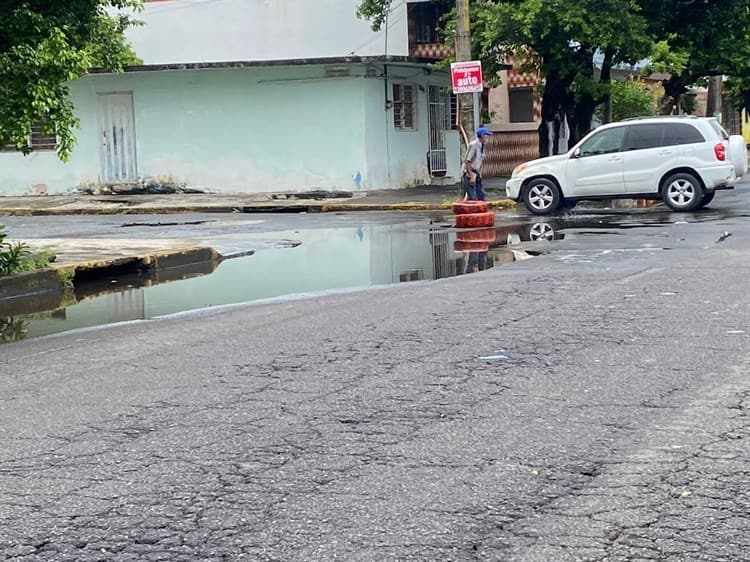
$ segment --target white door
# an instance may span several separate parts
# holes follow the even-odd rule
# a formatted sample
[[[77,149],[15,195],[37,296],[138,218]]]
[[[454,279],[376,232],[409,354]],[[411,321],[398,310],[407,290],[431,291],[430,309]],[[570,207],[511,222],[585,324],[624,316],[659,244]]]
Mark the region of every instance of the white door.
[[[133,96],[131,91],[126,93],[111,93],[99,95],[99,118],[101,178],[103,183],[109,183],[132,182],[137,180],[137,170],[134,113]]]
[[[624,193],[624,155],[622,150],[625,133],[625,128],[619,127],[600,131],[592,136],[580,146],[578,155],[570,158],[567,164],[566,174],[569,196],[619,195]]]

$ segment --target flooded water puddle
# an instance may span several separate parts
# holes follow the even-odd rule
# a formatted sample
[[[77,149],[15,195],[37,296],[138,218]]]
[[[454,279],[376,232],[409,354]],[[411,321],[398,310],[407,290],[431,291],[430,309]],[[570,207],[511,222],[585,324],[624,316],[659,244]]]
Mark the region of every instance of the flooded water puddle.
[[[143,320],[188,311],[286,296],[444,278],[472,273],[531,258],[577,230],[583,238],[597,232],[615,234],[636,226],[619,217],[564,217],[540,220],[526,218],[492,228],[459,231],[451,227],[450,217],[422,219],[418,222],[379,223],[366,222],[359,226],[237,234],[201,239],[202,244],[213,248],[224,257],[223,261],[202,263],[144,274],[121,275],[75,284],[74,289],[63,295],[48,295],[21,302],[0,302],[0,343],[42,336],[65,331],[127,321]],[[642,226],[658,227],[669,222],[655,219]]]
[[[479,271],[514,261],[514,253],[507,249],[508,233],[501,229],[470,230],[462,232],[443,227],[429,227],[426,222],[418,228],[404,224],[278,232],[205,240],[226,259],[217,264],[207,263],[144,274],[120,275],[79,283],[65,295],[43,295],[22,301],[0,302],[0,343],[42,336],[65,331],[120,322],[149,319],[181,312],[285,296],[443,278]]]

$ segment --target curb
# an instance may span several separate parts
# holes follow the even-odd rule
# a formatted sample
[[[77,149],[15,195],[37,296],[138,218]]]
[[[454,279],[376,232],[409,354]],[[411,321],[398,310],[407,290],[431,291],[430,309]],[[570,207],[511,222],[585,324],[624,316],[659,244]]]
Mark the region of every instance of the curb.
[[[203,213],[232,213],[241,212],[242,207],[230,206],[202,206],[180,207],[168,206],[170,207],[158,207],[136,208],[132,207],[102,208],[93,207],[89,208],[76,208],[64,209],[51,207],[35,209],[27,208],[0,208],[0,216],[51,216],[84,215],[120,215],[143,214],[180,214]]]
[[[195,247],[175,250],[168,250],[146,255],[136,255],[119,258],[88,261],[66,266],[59,269],[67,271],[72,275],[73,283],[95,279],[99,277],[162,271],[202,263],[218,264],[223,258],[211,247]]]
[[[385,204],[369,204],[365,203],[357,204],[327,204],[323,206],[322,212],[345,211],[386,211],[390,210],[395,211],[452,211],[452,207],[455,201],[451,201],[444,203],[437,204],[429,203],[407,203]],[[500,209],[513,207],[516,203],[508,199],[503,199],[499,200],[491,200],[486,202],[489,208]]]
[[[207,273],[213,271],[223,259],[212,247],[197,247],[170,251],[164,251],[153,254],[104,260],[96,260],[8,276],[0,277],[0,316],[9,316],[30,314],[60,307],[68,294],[77,290],[76,284],[93,281],[102,277],[135,274],[166,272],[169,280],[169,271],[192,266],[206,266],[201,268]]]
[[[63,292],[65,284],[63,280],[66,271],[50,268],[41,270],[0,277],[0,304],[6,301],[46,294]]]
[[[326,203],[297,201],[293,204],[283,205],[272,203],[261,203],[237,206],[179,206],[149,207],[69,208],[65,209],[52,207],[35,209],[29,208],[0,208],[0,215],[13,216],[54,216],[77,215],[120,215],[143,214],[180,214],[203,213],[292,213],[379,211],[439,211],[452,209],[453,201],[444,203],[413,203],[409,202],[391,203]],[[516,203],[507,199],[487,201],[489,208],[499,209],[513,207]]]

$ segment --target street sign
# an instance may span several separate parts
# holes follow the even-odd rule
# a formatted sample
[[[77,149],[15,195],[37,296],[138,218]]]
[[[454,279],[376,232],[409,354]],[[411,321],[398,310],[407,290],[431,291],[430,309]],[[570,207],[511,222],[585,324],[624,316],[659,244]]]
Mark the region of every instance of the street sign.
[[[459,62],[451,64],[452,85],[454,94],[461,94],[479,92],[483,92],[483,81],[481,61],[469,61],[465,62]]]

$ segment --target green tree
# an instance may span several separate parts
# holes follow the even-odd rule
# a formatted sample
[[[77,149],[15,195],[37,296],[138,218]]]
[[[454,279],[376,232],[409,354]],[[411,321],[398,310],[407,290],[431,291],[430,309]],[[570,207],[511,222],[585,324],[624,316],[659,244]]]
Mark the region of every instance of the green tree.
[[[544,80],[542,100],[542,124],[540,128],[540,152],[544,155],[555,152],[562,127],[567,126],[570,132],[569,143],[573,144],[590,129],[595,108],[609,94],[610,72],[612,65],[623,62],[634,63],[648,54],[651,42],[647,34],[648,25],[636,0],[531,0],[472,0],[471,11],[473,51],[483,62],[491,86],[511,53],[527,67],[540,70]],[[363,0],[359,12],[361,16],[370,18],[376,26],[382,23],[389,4],[388,0]],[[599,78],[594,77],[594,57],[597,52],[604,54]],[[446,40],[452,41],[450,15],[446,23]]]
[[[610,88],[612,103],[612,117],[613,121],[617,121],[629,118],[654,115],[657,110],[657,95],[652,88],[641,80],[637,79],[631,79],[622,81],[612,81]],[[597,111],[597,116],[600,120],[603,118],[601,106]]]
[[[723,0],[719,2],[707,0],[638,0],[649,23],[649,32],[655,39],[655,49],[651,56],[653,69],[671,74],[663,83],[668,107],[681,107],[683,97],[694,83],[708,76],[724,75],[741,78],[750,75],[750,0]]]
[[[142,8],[141,0],[0,0],[0,146],[13,145],[25,153],[29,152],[28,139],[34,124],[42,123],[44,133],[57,135],[57,153],[62,160],[67,160],[75,144],[74,130],[79,125],[69,95],[69,83],[84,75],[93,67],[102,67],[113,72],[121,71],[124,66],[137,60],[125,40],[124,31],[135,22],[131,15]]]
[[[667,72],[670,76],[663,84],[668,101],[665,106],[679,105],[693,83],[707,76],[721,74],[742,78],[750,75],[750,0],[554,0],[472,0],[471,15],[474,52],[483,62],[490,80],[511,52],[528,67],[538,69],[544,78],[542,98],[542,123],[539,130],[541,155],[556,152],[563,124],[570,128],[569,147],[590,130],[594,110],[611,94],[611,69],[620,64],[634,64],[646,58],[652,61],[651,70]],[[362,0],[359,13],[377,24],[382,23],[390,2],[386,0]],[[750,101],[750,82],[734,85],[735,99]],[[450,21],[446,21],[446,41],[452,41]],[[594,68],[595,56],[598,61],[598,73]]]

